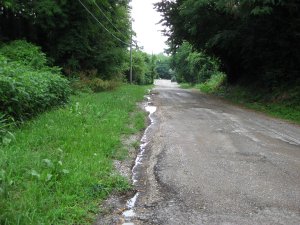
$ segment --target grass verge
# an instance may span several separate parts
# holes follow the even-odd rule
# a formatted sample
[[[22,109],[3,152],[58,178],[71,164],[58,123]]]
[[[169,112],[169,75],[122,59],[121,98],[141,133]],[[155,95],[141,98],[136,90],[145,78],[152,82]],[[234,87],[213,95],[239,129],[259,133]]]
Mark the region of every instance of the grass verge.
[[[271,95],[267,96],[268,95],[258,90],[254,91],[249,90],[245,88],[237,86],[238,87],[221,88],[214,93],[220,95],[230,101],[244,106],[248,108],[263,112],[269,115],[279,118],[287,120],[300,124],[300,113],[299,94],[299,90],[293,90],[289,93],[285,92],[284,94]]]
[[[134,133],[144,128],[144,114],[140,113],[133,119],[130,115],[137,110],[136,102],[142,100],[145,93],[146,87],[125,85],[115,91],[92,94],[84,94],[73,96],[70,104],[63,108],[45,113],[26,123],[19,129],[14,132],[15,139],[5,145],[0,146],[0,225],[23,224],[90,224],[94,221],[95,215],[99,210],[99,203],[113,191],[121,192],[130,189],[130,184],[114,170],[112,162],[116,158],[123,157],[126,152],[121,146],[121,136]]]
[[[205,93],[217,95],[223,97],[232,102],[238,104],[242,105],[250,109],[260,111],[272,116],[283,119],[288,120],[300,124],[300,87],[292,88],[286,88],[283,90],[277,90],[272,93],[268,93],[264,90],[254,89],[256,90],[251,90],[244,87],[236,86],[237,87],[228,86],[224,85],[226,79],[226,75],[220,72],[217,72],[208,80],[204,83],[197,84],[193,86],[188,83],[181,83],[180,86],[181,88],[186,89],[194,87]]]

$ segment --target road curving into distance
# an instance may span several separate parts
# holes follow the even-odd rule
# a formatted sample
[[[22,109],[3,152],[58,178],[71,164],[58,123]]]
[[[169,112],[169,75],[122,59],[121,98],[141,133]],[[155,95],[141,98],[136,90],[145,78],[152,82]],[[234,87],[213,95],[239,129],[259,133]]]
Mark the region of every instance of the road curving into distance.
[[[148,144],[139,173],[137,188],[140,194],[137,200],[135,208],[135,218],[129,224],[163,224],[167,225],[198,224],[216,225],[214,224],[233,225],[277,224],[300,225],[300,127],[289,123],[229,104],[220,99],[203,94],[198,91],[179,89],[176,84],[163,80],[156,80],[151,98],[157,110],[154,114],[154,123],[148,133]]]

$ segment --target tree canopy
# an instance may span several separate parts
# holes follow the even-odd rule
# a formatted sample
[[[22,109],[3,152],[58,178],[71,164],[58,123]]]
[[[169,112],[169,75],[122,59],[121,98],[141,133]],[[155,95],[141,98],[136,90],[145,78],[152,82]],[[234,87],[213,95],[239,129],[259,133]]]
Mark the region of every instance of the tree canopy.
[[[163,32],[168,36],[169,52],[176,53],[184,41],[188,41],[197,51],[203,51],[207,54],[219,58],[221,62],[221,69],[227,73],[229,82],[233,84],[238,82],[242,84],[258,85],[265,88],[272,89],[284,84],[292,85],[299,84],[300,60],[300,52],[298,51],[300,47],[300,2],[295,0],[260,0],[250,1],[244,0],[240,1],[234,0],[163,0],[156,4],[156,8],[164,17],[161,23],[169,28]]]
[[[37,1],[7,0],[0,0],[0,40],[5,41],[19,39],[25,39],[36,44],[40,45],[55,62],[64,67],[66,73],[78,70],[90,70],[95,69],[105,78],[111,78],[118,75],[126,70],[128,66],[127,51],[129,46],[125,44],[130,42],[130,27],[129,0],[83,0],[79,1],[63,0],[41,0]],[[100,23],[95,20],[96,17]],[[93,19],[92,13],[95,17]]]

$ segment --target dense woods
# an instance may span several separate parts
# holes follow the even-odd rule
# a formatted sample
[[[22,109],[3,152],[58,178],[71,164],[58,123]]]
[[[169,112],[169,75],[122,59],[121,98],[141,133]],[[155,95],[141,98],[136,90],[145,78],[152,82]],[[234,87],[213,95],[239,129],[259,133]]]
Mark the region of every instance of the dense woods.
[[[0,117],[4,114],[18,120],[22,120],[30,118],[54,106],[60,105],[67,102],[71,93],[68,81],[61,76],[60,68],[48,66],[46,56],[41,52],[39,48],[24,41],[15,41],[0,48]],[[0,122],[0,128],[2,123]]]
[[[62,103],[66,103],[70,92],[69,83],[73,89],[81,91],[90,91],[97,92],[114,89],[124,81],[129,81],[131,36],[135,37],[131,28],[129,0],[78,0],[74,1],[66,0],[53,1],[49,0],[30,1],[12,0],[0,0],[0,77],[1,97],[0,116],[11,116],[17,120],[29,118],[45,110]],[[156,57],[143,52],[133,42],[133,82],[137,84],[151,84],[157,75],[156,68]],[[62,76],[72,81],[67,82]]]
[[[66,74],[79,70],[97,70],[102,78],[112,78],[119,75],[127,69],[128,60],[127,57],[127,50],[130,37],[130,29],[129,8],[127,0],[101,0],[93,1],[89,0],[81,1],[84,6],[79,1],[72,1],[68,0],[58,1],[46,0],[34,1],[2,0],[0,10],[0,37],[2,41],[18,39],[25,39],[41,46],[42,48],[55,63],[63,67]],[[85,6],[109,31],[109,32],[94,19],[84,7]],[[97,8],[101,6],[102,12]],[[101,13],[105,10],[105,14]]]
[[[220,69],[226,73],[230,84],[240,84],[245,86],[260,87],[265,90],[272,91],[278,88],[283,88],[299,86],[300,58],[299,47],[300,49],[300,5],[299,1],[276,0],[258,0],[254,1],[244,0],[240,1],[232,0],[228,1],[220,0],[163,0],[156,4],[156,8],[164,17],[162,22],[167,28],[164,33],[168,36],[169,52],[174,54],[180,51],[182,45],[186,41],[190,43],[193,50],[207,54],[220,60]]]

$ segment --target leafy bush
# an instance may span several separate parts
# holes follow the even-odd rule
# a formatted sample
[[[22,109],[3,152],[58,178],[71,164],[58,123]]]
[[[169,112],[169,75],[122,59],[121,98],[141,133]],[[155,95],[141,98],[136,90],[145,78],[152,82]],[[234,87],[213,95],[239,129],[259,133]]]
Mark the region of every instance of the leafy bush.
[[[7,131],[7,127],[10,125],[7,123],[7,118],[6,120],[5,115],[0,113],[0,140],[2,140],[2,137],[6,135]]]
[[[75,80],[72,84],[73,89],[78,90],[84,92],[91,92],[91,91],[96,93],[98,92],[115,90],[116,88],[120,86],[121,82],[116,80],[103,80],[99,78],[94,78],[82,77],[81,79],[77,80]]]
[[[24,65],[30,66],[31,67],[35,69],[41,69],[46,66],[47,62],[47,60],[46,56],[40,49],[40,47],[34,45],[23,40],[18,40],[14,41],[9,43],[10,44],[5,45],[1,48],[0,53],[1,53],[12,61],[18,62]]]
[[[31,117],[52,107],[66,102],[70,94],[69,82],[59,74],[57,69],[48,67],[45,65],[46,61],[45,55],[40,52],[39,48],[23,41],[16,41],[6,46],[2,47],[0,50],[0,112],[12,116],[18,120],[22,120]],[[32,60],[29,59],[33,56]]]
[[[94,92],[98,92],[107,91],[113,90],[119,86],[119,82],[111,80],[112,81],[105,81],[99,78],[95,78],[91,80],[90,80],[88,85]]]
[[[203,83],[210,79],[212,75],[219,71],[219,64],[220,64],[219,60],[209,56],[204,52],[198,52],[193,49],[192,45],[187,42],[183,42],[183,43],[178,49],[176,53],[171,58],[172,62],[172,66],[175,70],[176,74],[176,78],[179,83],[185,82],[193,84],[199,83]]]
[[[226,75],[224,73],[220,72],[215,72],[211,77],[211,78],[204,83],[199,84],[198,86],[202,92],[211,93],[217,90],[224,83],[226,79]]]
[[[15,139],[14,135],[9,131],[15,124],[12,118],[8,117],[0,112],[0,145],[4,144],[5,145],[9,144],[12,140],[13,139]]]

